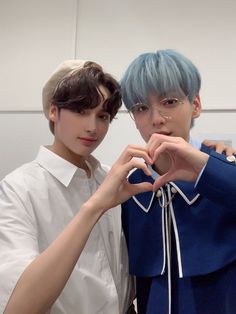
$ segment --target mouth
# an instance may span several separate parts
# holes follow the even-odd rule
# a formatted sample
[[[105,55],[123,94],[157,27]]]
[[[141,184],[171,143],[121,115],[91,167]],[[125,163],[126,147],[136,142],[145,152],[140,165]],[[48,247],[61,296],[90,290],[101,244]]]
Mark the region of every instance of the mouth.
[[[78,138],[81,142],[83,144],[87,146],[89,146],[97,142],[97,139],[92,138],[88,138],[78,137]]]
[[[163,132],[155,132],[155,134],[159,134],[167,136],[172,136],[172,133],[171,132],[167,132],[161,131]]]

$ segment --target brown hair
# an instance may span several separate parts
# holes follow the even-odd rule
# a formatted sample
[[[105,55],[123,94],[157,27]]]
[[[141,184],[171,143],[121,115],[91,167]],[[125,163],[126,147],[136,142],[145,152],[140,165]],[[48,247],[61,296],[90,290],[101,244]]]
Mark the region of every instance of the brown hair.
[[[58,82],[57,86],[55,89],[51,102],[60,109],[67,109],[75,112],[79,112],[83,109],[91,109],[96,107],[105,99],[99,89],[101,85],[109,91],[109,97],[104,101],[103,106],[104,110],[110,114],[110,122],[114,118],[122,104],[119,83],[109,74],[104,72],[101,66],[94,62],[87,61],[82,68],[75,70]],[[52,134],[54,131],[54,124],[51,120],[49,123]]]

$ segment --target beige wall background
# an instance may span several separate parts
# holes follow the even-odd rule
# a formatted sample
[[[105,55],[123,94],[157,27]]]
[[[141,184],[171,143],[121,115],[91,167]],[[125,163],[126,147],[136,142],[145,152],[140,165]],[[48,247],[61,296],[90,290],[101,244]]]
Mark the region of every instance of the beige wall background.
[[[52,137],[48,129],[48,124],[41,111],[41,89],[45,81],[57,65],[66,58],[84,58],[93,60],[102,64],[106,70],[112,73],[119,79],[129,62],[140,53],[159,49],[172,48],[180,51],[193,60],[201,72],[203,81],[201,95],[204,110],[192,131],[192,135],[200,140],[204,138],[224,139],[236,147],[236,104],[235,100],[236,46],[235,38],[236,30],[236,2],[232,0],[217,3],[211,0],[182,0],[176,1],[142,0],[52,0],[48,1],[24,0],[0,0],[0,64],[1,68],[0,87],[0,178],[21,164],[34,158],[40,145],[50,144]],[[138,144],[143,143],[128,115],[123,108],[119,113],[117,119],[111,124],[110,131],[104,142],[94,154],[105,163],[112,164],[122,149],[130,143]]]

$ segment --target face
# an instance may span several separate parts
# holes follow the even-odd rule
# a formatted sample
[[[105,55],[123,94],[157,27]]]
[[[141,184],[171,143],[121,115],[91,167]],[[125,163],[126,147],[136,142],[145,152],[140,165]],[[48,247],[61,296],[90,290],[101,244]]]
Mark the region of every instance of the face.
[[[104,99],[97,107],[90,109],[82,109],[79,113],[70,111],[66,109],[61,109],[59,113],[57,106],[53,105],[51,107],[49,115],[50,120],[54,122],[54,134],[55,138],[52,150],[65,159],[77,165],[95,150],[97,146],[101,143],[108,130],[110,121],[110,115],[103,110],[103,103],[109,96],[109,91],[101,85],[100,90],[104,97]]]
[[[149,102],[148,106],[140,104],[134,109],[133,114],[136,126],[139,131],[145,142],[148,142],[152,134],[155,133],[171,136],[181,137],[188,141],[192,120],[196,118],[200,115],[201,109],[201,104],[199,96],[197,96],[192,104],[190,104],[189,100],[186,98],[179,100],[176,98],[170,98],[160,99],[157,95],[151,94],[149,98]]]

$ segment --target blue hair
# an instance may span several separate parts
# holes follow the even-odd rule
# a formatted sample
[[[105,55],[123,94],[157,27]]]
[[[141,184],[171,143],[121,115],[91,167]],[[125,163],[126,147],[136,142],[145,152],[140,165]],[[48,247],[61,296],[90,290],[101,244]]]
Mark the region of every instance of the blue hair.
[[[155,53],[146,53],[142,54],[132,61],[125,73],[121,81],[121,90],[123,101],[128,110],[137,102],[143,102],[148,103],[148,96],[150,93],[154,93],[161,97],[176,97],[181,99],[187,96],[191,104],[199,93],[201,85],[201,78],[198,70],[194,64],[191,61],[181,54],[171,49],[160,50]]]

